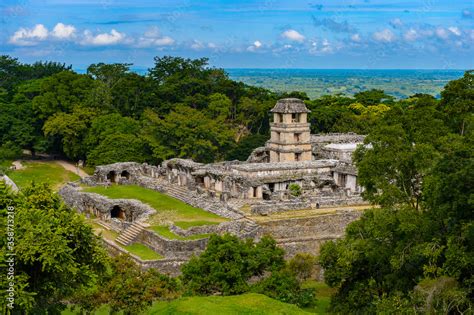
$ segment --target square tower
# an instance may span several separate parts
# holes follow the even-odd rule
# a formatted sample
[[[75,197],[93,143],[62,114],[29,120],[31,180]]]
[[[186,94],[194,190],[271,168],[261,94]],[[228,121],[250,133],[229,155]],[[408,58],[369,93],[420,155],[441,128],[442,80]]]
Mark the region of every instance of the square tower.
[[[273,123],[271,123],[271,137],[267,144],[270,154],[270,162],[287,162],[312,161],[312,148],[310,140],[310,125],[307,121],[307,115],[310,111],[306,107],[302,100],[295,98],[286,98],[278,101],[275,106],[271,111],[273,114]]]

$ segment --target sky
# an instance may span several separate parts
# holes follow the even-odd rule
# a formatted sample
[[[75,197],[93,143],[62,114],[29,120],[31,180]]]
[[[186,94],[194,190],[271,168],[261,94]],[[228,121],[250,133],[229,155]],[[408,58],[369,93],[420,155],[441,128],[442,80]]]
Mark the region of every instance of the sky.
[[[0,0],[0,54],[7,54],[25,62],[49,60],[72,64],[75,69],[85,69],[89,64],[101,62],[112,63],[131,63],[139,69],[153,66],[153,57],[168,55],[190,58],[207,57],[212,66],[227,68],[407,69],[474,69],[474,1],[454,0],[391,1],[387,0],[333,0],[329,1],[313,0],[308,1],[288,0],[239,1],[223,0],[207,1],[169,0],[72,0],[68,1],[52,0],[35,1],[21,0]]]

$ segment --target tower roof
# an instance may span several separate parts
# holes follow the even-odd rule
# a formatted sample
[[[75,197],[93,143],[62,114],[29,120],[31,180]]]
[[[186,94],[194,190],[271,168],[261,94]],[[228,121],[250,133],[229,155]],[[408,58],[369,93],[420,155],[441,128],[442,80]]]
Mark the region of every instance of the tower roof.
[[[277,113],[307,113],[311,112],[306,107],[303,101],[297,98],[285,98],[277,101],[276,105],[274,107],[270,112]]]

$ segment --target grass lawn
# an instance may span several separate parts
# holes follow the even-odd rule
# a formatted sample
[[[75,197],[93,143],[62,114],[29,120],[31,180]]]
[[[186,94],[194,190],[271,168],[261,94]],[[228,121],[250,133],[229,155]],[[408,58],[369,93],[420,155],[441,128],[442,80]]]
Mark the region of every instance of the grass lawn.
[[[323,282],[318,282],[313,280],[309,280],[303,284],[303,288],[312,288],[316,289],[316,307],[311,308],[304,309],[312,313],[321,314],[328,314],[328,309],[330,302],[331,296],[335,293],[335,289],[329,287]]]
[[[33,181],[40,183],[44,182],[50,184],[54,190],[58,190],[63,185],[68,182],[80,179],[78,175],[72,172],[66,170],[60,165],[52,161],[31,161],[22,163],[26,168],[9,172],[8,176],[15,182],[20,189],[26,187]]]
[[[174,224],[175,225],[183,229],[187,229],[194,226],[215,225],[220,223],[221,222],[203,221],[191,221],[193,222],[185,221],[175,221]]]
[[[166,218],[171,221],[181,223],[186,222],[187,226],[203,225],[208,224],[215,224],[229,220],[199,208],[194,207],[176,199],[159,192],[149,189],[134,185],[113,185],[109,187],[103,187],[99,186],[95,187],[85,187],[83,191],[97,193],[113,199],[123,198],[128,199],[137,199],[149,205],[155,209],[161,214],[166,213]]]
[[[94,231],[97,235],[101,234],[103,237],[109,240],[115,240],[118,236],[119,235],[117,232],[107,229],[99,224],[96,223],[90,220],[87,220],[87,223],[91,225]]]
[[[139,243],[136,243],[122,247],[124,248],[131,253],[139,257],[144,260],[151,260],[162,259],[163,257],[145,245]]]
[[[188,240],[201,239],[209,236],[211,234],[199,234],[186,237],[181,236],[176,234],[171,231],[170,230],[168,226],[151,226],[151,229],[158,234],[168,239],[173,240]]]
[[[192,314],[201,315],[214,314],[231,315],[235,314],[256,315],[287,314],[311,314],[301,309],[294,305],[284,303],[260,294],[250,293],[241,295],[233,296],[186,297],[168,302],[157,302],[144,314]]]

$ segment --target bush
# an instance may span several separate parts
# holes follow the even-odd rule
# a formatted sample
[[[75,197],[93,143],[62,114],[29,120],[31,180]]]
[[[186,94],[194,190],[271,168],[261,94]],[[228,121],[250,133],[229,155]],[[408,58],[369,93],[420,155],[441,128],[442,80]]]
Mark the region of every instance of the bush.
[[[286,303],[296,304],[301,307],[308,307],[313,306],[316,300],[315,297],[315,290],[311,288],[301,288],[301,284],[293,273],[286,269],[274,272],[268,277],[262,280],[253,286],[252,291],[258,293],[264,294],[270,297]]]
[[[301,187],[297,184],[290,184],[289,186],[289,190],[291,195],[297,197],[301,195]]]
[[[7,142],[0,146],[0,160],[14,160],[22,156],[22,151],[20,147],[11,142]]]
[[[182,279],[188,294],[199,295],[204,295],[221,294],[226,295],[239,294],[250,291],[249,279],[253,278],[258,278],[269,272],[282,269],[285,266],[283,257],[284,251],[280,248],[276,246],[276,242],[271,237],[263,237],[260,242],[255,243],[250,239],[244,241],[232,235],[227,234],[223,236],[212,235],[209,240],[206,250],[198,257],[194,257],[186,264],[182,268]]]
[[[309,279],[315,273],[317,266],[317,258],[309,254],[303,253],[297,253],[288,263],[288,270],[295,276],[296,276],[299,281],[303,281]]]

